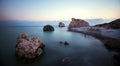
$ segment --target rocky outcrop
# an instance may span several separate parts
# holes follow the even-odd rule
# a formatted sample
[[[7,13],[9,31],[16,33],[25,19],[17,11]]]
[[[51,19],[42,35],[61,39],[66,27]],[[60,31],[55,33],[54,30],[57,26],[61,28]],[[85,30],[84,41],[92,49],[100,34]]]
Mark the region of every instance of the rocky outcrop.
[[[59,27],[65,27],[65,24],[61,22],[59,22]]]
[[[29,38],[27,33],[22,33],[24,34],[19,35],[17,39],[16,52],[17,57],[22,58],[28,59],[32,59],[37,57],[41,55],[43,52],[45,46],[40,38],[37,37]]]
[[[69,45],[69,43],[67,41],[63,42],[61,41],[59,42],[60,44]]]
[[[81,19],[78,19],[72,18],[72,20],[69,25],[68,29],[72,28],[81,27],[85,27],[89,26],[88,22],[85,21]]]
[[[118,19],[117,19],[109,23],[107,23],[95,25],[95,27],[103,27],[107,29],[120,29],[120,18]]]
[[[43,29],[43,31],[54,31],[54,27],[50,25],[45,25]]]

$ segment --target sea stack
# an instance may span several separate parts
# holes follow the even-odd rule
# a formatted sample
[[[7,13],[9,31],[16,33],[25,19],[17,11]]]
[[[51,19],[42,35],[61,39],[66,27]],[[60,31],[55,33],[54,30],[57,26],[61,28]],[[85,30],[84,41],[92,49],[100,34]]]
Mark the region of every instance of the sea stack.
[[[59,27],[65,27],[65,24],[63,22],[59,22]]]
[[[43,52],[45,46],[40,38],[37,37],[29,38],[27,33],[22,33],[24,34],[19,35],[17,39],[16,52],[17,57],[27,59],[33,59],[41,55]]]
[[[72,20],[69,25],[68,29],[70,30],[72,28],[84,27],[88,27],[89,25],[89,23],[85,21],[86,20],[72,18]]]
[[[43,31],[54,31],[54,27],[50,25],[46,25],[43,27]]]

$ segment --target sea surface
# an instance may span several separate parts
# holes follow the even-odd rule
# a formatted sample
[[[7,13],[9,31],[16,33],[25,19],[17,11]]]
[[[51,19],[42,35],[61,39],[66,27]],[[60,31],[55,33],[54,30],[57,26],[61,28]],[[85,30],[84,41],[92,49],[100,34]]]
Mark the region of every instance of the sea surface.
[[[43,26],[37,27],[39,26],[35,26],[31,27],[32,26],[27,27],[25,26],[19,27],[15,26],[17,27],[0,27],[0,64],[1,64],[0,66],[115,66],[114,64],[115,60],[113,58],[113,53],[109,51],[105,48],[103,44],[100,40],[95,38],[91,36],[86,35],[78,33],[72,32],[67,31],[67,27],[61,28],[54,26],[55,30],[56,31],[50,32],[43,32]],[[38,57],[34,62],[26,63],[22,63],[24,62],[19,61],[15,55],[15,47],[17,43],[17,39],[18,35],[23,33],[26,32],[28,33],[30,37],[40,37],[43,41],[45,45],[45,48],[43,56]],[[69,42],[69,45],[65,46],[66,45],[58,43],[61,41],[65,41]],[[62,62],[65,57],[69,58],[69,62],[64,63]]]

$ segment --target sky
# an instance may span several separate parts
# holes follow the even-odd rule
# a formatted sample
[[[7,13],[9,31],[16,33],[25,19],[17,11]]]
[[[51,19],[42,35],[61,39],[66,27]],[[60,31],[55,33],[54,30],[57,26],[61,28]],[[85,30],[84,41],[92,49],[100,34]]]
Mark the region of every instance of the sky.
[[[101,18],[105,19],[116,18],[120,18],[120,0],[0,0],[0,20],[21,20],[38,21],[44,21],[61,20],[71,20],[71,18],[89,19]]]

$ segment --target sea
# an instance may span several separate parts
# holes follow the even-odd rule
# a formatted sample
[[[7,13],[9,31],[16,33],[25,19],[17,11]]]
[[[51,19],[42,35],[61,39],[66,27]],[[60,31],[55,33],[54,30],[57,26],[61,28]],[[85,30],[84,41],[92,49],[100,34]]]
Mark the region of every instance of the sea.
[[[23,24],[24,26],[1,26],[0,29],[0,66],[115,66],[115,62],[116,62],[113,57],[113,52],[107,50],[102,42],[98,39],[94,37],[87,35],[86,35],[79,33],[71,32],[67,30],[68,28],[68,26],[60,28],[57,23],[53,25],[53,26],[55,30],[52,32],[45,32],[44,33],[43,28],[46,23],[42,23],[42,25],[38,26],[25,26],[24,23]],[[29,35],[29,37],[37,37],[41,38],[43,42],[45,45],[44,54],[41,56],[37,58],[32,62],[28,62],[26,63],[19,60],[17,58],[15,55],[15,48],[17,43],[17,39],[18,35],[23,34],[21,33],[27,32]],[[66,41],[70,44],[68,45],[60,44],[60,41],[64,42]],[[64,59],[67,58],[69,59],[69,62],[63,62],[63,58]],[[69,23],[68,21],[68,23],[66,22],[67,26]],[[51,24],[53,23],[48,23]]]

